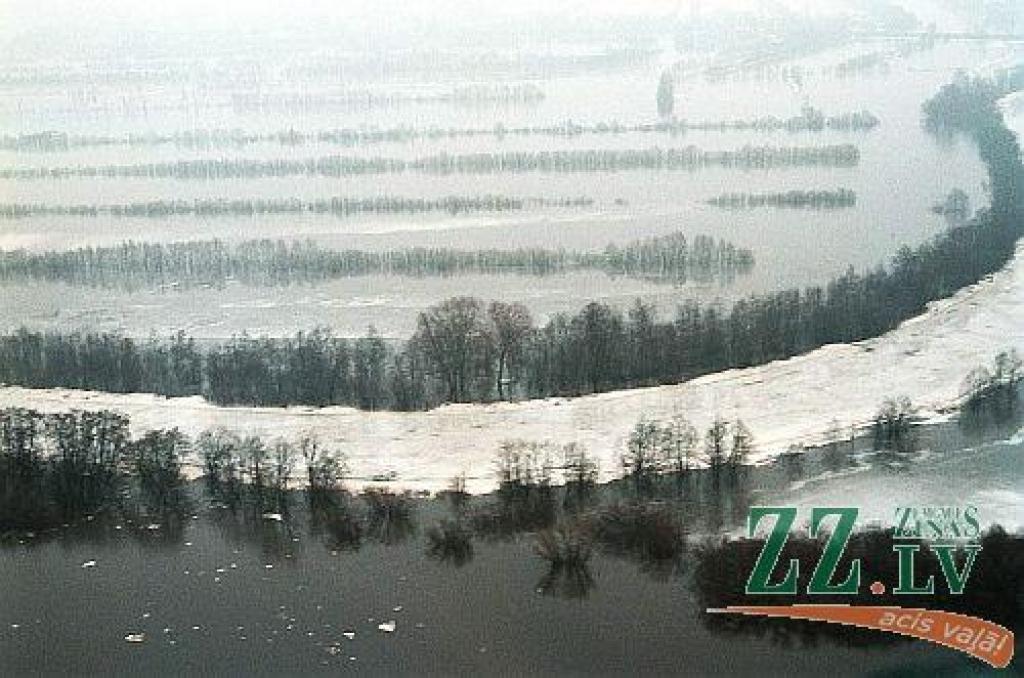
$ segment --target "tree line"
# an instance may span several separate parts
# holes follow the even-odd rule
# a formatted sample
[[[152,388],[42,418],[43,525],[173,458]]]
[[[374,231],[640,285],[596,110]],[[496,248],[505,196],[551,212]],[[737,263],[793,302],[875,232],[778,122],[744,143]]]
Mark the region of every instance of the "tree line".
[[[545,92],[539,87],[530,83],[518,84],[498,84],[492,85],[478,84],[458,85],[439,91],[394,90],[388,91],[361,89],[350,89],[335,93],[325,94],[317,88],[306,92],[262,93],[258,91],[231,94],[231,108],[237,113],[288,111],[292,112],[346,110],[368,110],[378,108],[425,104],[437,105],[518,104],[534,104],[545,100]]]
[[[783,192],[761,193],[725,193],[708,200],[706,204],[726,209],[751,209],[765,207],[808,209],[837,209],[855,207],[857,200],[857,194],[850,189],[840,188],[836,190],[794,190]]]
[[[860,162],[859,148],[851,144],[816,146],[745,146],[734,150],[710,151],[695,147],[615,150],[601,149],[453,154],[442,153],[408,160],[392,157],[324,156],[299,160],[203,159],[168,162],[114,165],[0,169],[0,179],[34,180],[72,178],[126,178],[218,180],[222,179],[298,176],[325,176],[334,177],[415,172],[430,174],[471,174],[541,172],[582,172],[638,170],[695,170],[708,167],[751,169],[810,166],[837,167],[854,167]]]
[[[229,281],[273,285],[316,282],[345,277],[373,275],[437,276],[511,273],[546,275],[578,270],[598,270],[614,276],[629,276],[677,282],[689,279],[726,279],[749,272],[755,263],[752,251],[702,234],[688,239],[681,232],[631,241],[621,245],[610,244],[599,251],[534,248],[471,250],[419,247],[377,251],[324,249],[312,241],[254,240],[233,245],[217,240],[163,244],[127,242],[115,247],[87,247],[66,251],[28,252],[24,250],[0,251],[0,281],[42,280],[101,286],[121,286],[132,290],[145,285],[223,285]]]
[[[271,144],[289,147],[319,144],[354,147],[387,143],[406,143],[488,137],[501,141],[507,137],[541,136],[567,138],[590,135],[655,134],[683,135],[690,131],[818,132],[823,131],[869,131],[880,125],[880,120],[868,110],[826,116],[821,110],[809,106],[803,108],[800,114],[784,118],[773,116],[746,119],[693,121],[673,118],[647,123],[627,124],[612,120],[587,124],[568,120],[558,124],[523,126],[507,126],[500,122],[488,127],[424,127],[402,126],[383,128],[340,128],[306,132],[292,129],[266,133],[233,129],[199,129],[168,133],[130,133],[123,135],[85,135],[52,131],[0,136],[0,150],[20,152],[52,152],[95,147],[137,147],[169,145],[185,149],[241,148],[256,145]]]
[[[193,216],[202,218],[288,214],[330,214],[341,218],[363,214],[416,214],[440,212],[454,216],[467,213],[517,211],[525,208],[572,207],[587,207],[593,204],[593,199],[584,196],[547,198],[539,197],[519,197],[488,194],[473,196],[447,196],[439,198],[410,198],[395,196],[356,198],[339,196],[308,201],[297,198],[275,199],[227,199],[161,200],[116,204],[87,204],[69,205],[30,203],[0,203],[0,219],[15,219],[43,216],[104,217],[127,218],[165,218],[175,216]]]

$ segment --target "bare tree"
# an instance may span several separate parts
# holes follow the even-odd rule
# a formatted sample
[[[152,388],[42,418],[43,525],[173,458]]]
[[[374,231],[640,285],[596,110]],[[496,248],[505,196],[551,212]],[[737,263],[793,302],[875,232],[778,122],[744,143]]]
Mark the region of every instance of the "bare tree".
[[[644,493],[650,486],[654,477],[660,472],[660,460],[658,456],[658,449],[661,436],[661,431],[657,422],[641,416],[632,430],[627,441],[626,451],[621,458],[621,464],[625,476],[632,479],[638,496]]]
[[[481,356],[486,354],[489,342],[483,306],[479,299],[465,296],[449,299],[419,314],[417,331],[413,338],[413,342],[438,372],[446,387],[448,401],[461,402],[466,400],[469,394],[469,386],[474,369],[479,363]]]
[[[348,472],[348,466],[344,457],[337,453],[332,452],[322,445],[318,438],[312,434],[306,434],[298,441],[298,448],[306,464],[308,488],[311,492],[320,492],[338,489],[339,484]]]
[[[533,330],[532,318],[527,308],[521,304],[496,301],[491,303],[488,310],[491,322],[497,354],[498,371],[496,380],[499,399],[504,400],[504,383],[506,371],[510,372],[513,365],[517,362],[523,351],[524,342]]]
[[[753,441],[753,437],[746,425],[741,420],[737,420],[732,427],[732,436],[731,447],[728,458],[728,463],[731,468],[735,469],[747,462],[754,449]]]
[[[717,416],[705,434],[705,449],[704,454],[705,460],[711,469],[717,470],[726,462],[727,452],[728,423],[719,416]]]
[[[288,482],[294,467],[296,456],[295,448],[288,442],[284,440],[279,440],[274,444],[272,460],[272,485],[277,491],[282,492],[287,489]]]
[[[661,453],[663,466],[674,474],[678,490],[681,494],[686,476],[692,467],[699,437],[695,428],[681,413],[677,413],[661,428]]]

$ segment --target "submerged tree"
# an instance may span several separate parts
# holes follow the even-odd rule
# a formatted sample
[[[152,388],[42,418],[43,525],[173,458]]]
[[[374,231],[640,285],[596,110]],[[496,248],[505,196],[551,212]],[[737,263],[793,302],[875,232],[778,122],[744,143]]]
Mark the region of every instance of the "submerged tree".
[[[656,96],[657,108],[659,117],[664,118],[670,118],[673,114],[675,101],[674,98],[674,82],[670,73],[666,71],[660,77]]]

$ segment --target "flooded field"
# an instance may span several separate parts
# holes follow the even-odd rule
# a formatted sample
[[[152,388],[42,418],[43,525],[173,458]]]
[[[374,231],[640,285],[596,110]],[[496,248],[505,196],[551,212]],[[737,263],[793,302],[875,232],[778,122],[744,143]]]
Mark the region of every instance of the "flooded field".
[[[1008,0],[727,0],[558,7],[449,0],[404,4],[177,0],[147,5],[111,0],[103,11],[58,0],[14,1],[0,31],[0,675],[488,675],[987,676],[985,665],[949,648],[867,628],[726,614],[729,605],[812,603],[970,615],[1017,633],[1024,623],[1024,173],[1024,11]],[[767,603],[750,584],[769,532],[752,507],[793,508],[797,517],[766,583],[795,560],[797,588]],[[855,527],[831,574],[857,567],[854,591],[818,581],[824,541],[812,510],[856,506]],[[978,534],[953,532],[958,549],[893,529],[901,510],[976,513]],[[921,538],[916,574],[940,582],[937,590],[905,592],[903,540]]]
[[[415,158],[449,154],[686,148],[719,151],[756,147],[811,147],[851,144],[860,152],[855,167],[806,167],[595,170],[583,172],[395,173],[334,177],[312,176],[223,179],[131,178],[0,179],[2,203],[64,205],[207,199],[326,199],[334,196],[427,198],[497,194],[525,198],[585,197],[593,203],[577,207],[531,207],[502,214],[353,215],[172,216],[158,218],[45,216],[5,219],[0,226],[0,248],[41,250],[118,244],[123,241],[242,240],[260,238],[311,239],[330,247],[369,249],[422,246],[467,249],[523,247],[601,249],[609,244],[677,232],[722,238],[753,251],[756,267],[728,284],[663,284],[590,275],[552,275],[539,281],[510,274],[473,279],[351,279],[287,290],[255,290],[242,285],[188,292],[146,289],[133,294],[69,290],[59,285],[4,284],[5,326],[118,330],[136,336],[167,332],[167,318],[208,338],[224,338],[244,330],[252,334],[288,335],[290,328],[326,325],[342,336],[361,335],[371,323],[388,338],[409,336],[417,312],[463,288],[485,298],[524,301],[541,320],[598,299],[623,307],[642,297],[669,314],[683,298],[730,301],[745,295],[825,283],[851,266],[862,272],[885,262],[903,245],[915,245],[946,229],[947,219],[931,210],[955,187],[967,192],[972,210],[987,205],[984,170],[972,145],[962,141],[938,142],[921,128],[921,103],[959,70],[977,71],[1020,58],[1022,48],[1015,44],[949,42],[901,51],[895,44],[864,42],[796,60],[785,73],[709,80],[698,67],[675,88],[675,115],[691,126],[684,132],[628,131],[633,126],[655,124],[654,87],[660,69],[686,56],[667,49],[641,63],[598,75],[554,74],[528,82],[544,91],[544,99],[512,105],[398,105],[340,110],[333,116],[299,108],[285,115],[272,109],[145,113],[137,106],[107,115],[60,114],[61,95],[36,90],[19,92],[22,110],[0,112],[0,135],[51,129],[89,137],[180,133],[197,127],[271,134],[287,130],[312,137],[299,145],[263,142],[196,148],[174,143],[87,147],[42,152],[0,151],[0,164],[8,168],[104,167],[204,159]],[[853,191],[857,203],[843,209],[777,208],[724,209],[706,203],[722,194],[839,189]],[[706,129],[701,124],[801,117],[804,105],[834,117],[868,110],[880,123],[866,130]],[[326,130],[390,130],[424,130],[411,139],[340,145],[318,137]],[[882,67],[840,78],[835,64],[878,50],[886,54]],[[591,126],[621,124],[627,131],[567,134],[565,125]],[[562,133],[493,134],[496,124],[509,128],[563,128]],[[182,317],[182,307],[216,310],[214,319]],[[17,299],[27,295],[38,301],[30,315],[21,314]],[[430,130],[479,130],[474,136],[427,135]],[[816,242],[814,257],[805,255],[808,241]],[[419,81],[401,87],[431,87]]]

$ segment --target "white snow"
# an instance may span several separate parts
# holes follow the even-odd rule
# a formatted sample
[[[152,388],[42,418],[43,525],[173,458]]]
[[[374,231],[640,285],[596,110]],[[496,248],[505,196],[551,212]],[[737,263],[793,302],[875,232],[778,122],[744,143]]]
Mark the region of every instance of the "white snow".
[[[191,436],[216,425],[273,438],[295,438],[309,431],[346,455],[354,477],[349,486],[363,486],[397,468],[396,487],[434,491],[446,488],[453,477],[465,473],[469,492],[485,492],[496,486],[493,461],[501,441],[512,439],[582,444],[598,459],[604,479],[615,474],[624,438],[641,415],[665,419],[677,411],[685,414],[698,428],[705,428],[716,414],[744,420],[754,434],[757,450],[754,461],[763,461],[795,444],[820,442],[834,418],[843,429],[868,423],[884,398],[907,394],[923,415],[933,419],[945,417],[956,403],[963,378],[972,367],[989,362],[998,351],[1013,347],[1024,353],[1024,244],[1019,244],[1014,259],[1001,271],[941,302],[884,336],[854,344],[830,345],[798,357],[751,368],[725,371],[676,385],[618,391],[591,396],[481,405],[450,405],[426,412],[364,412],[349,408],[254,408],[214,406],[197,397],[169,399],[146,394],[123,395],[60,389],[0,388],[0,407],[21,406],[52,413],[73,408],[118,410],[130,416],[134,433],[175,426]]]

